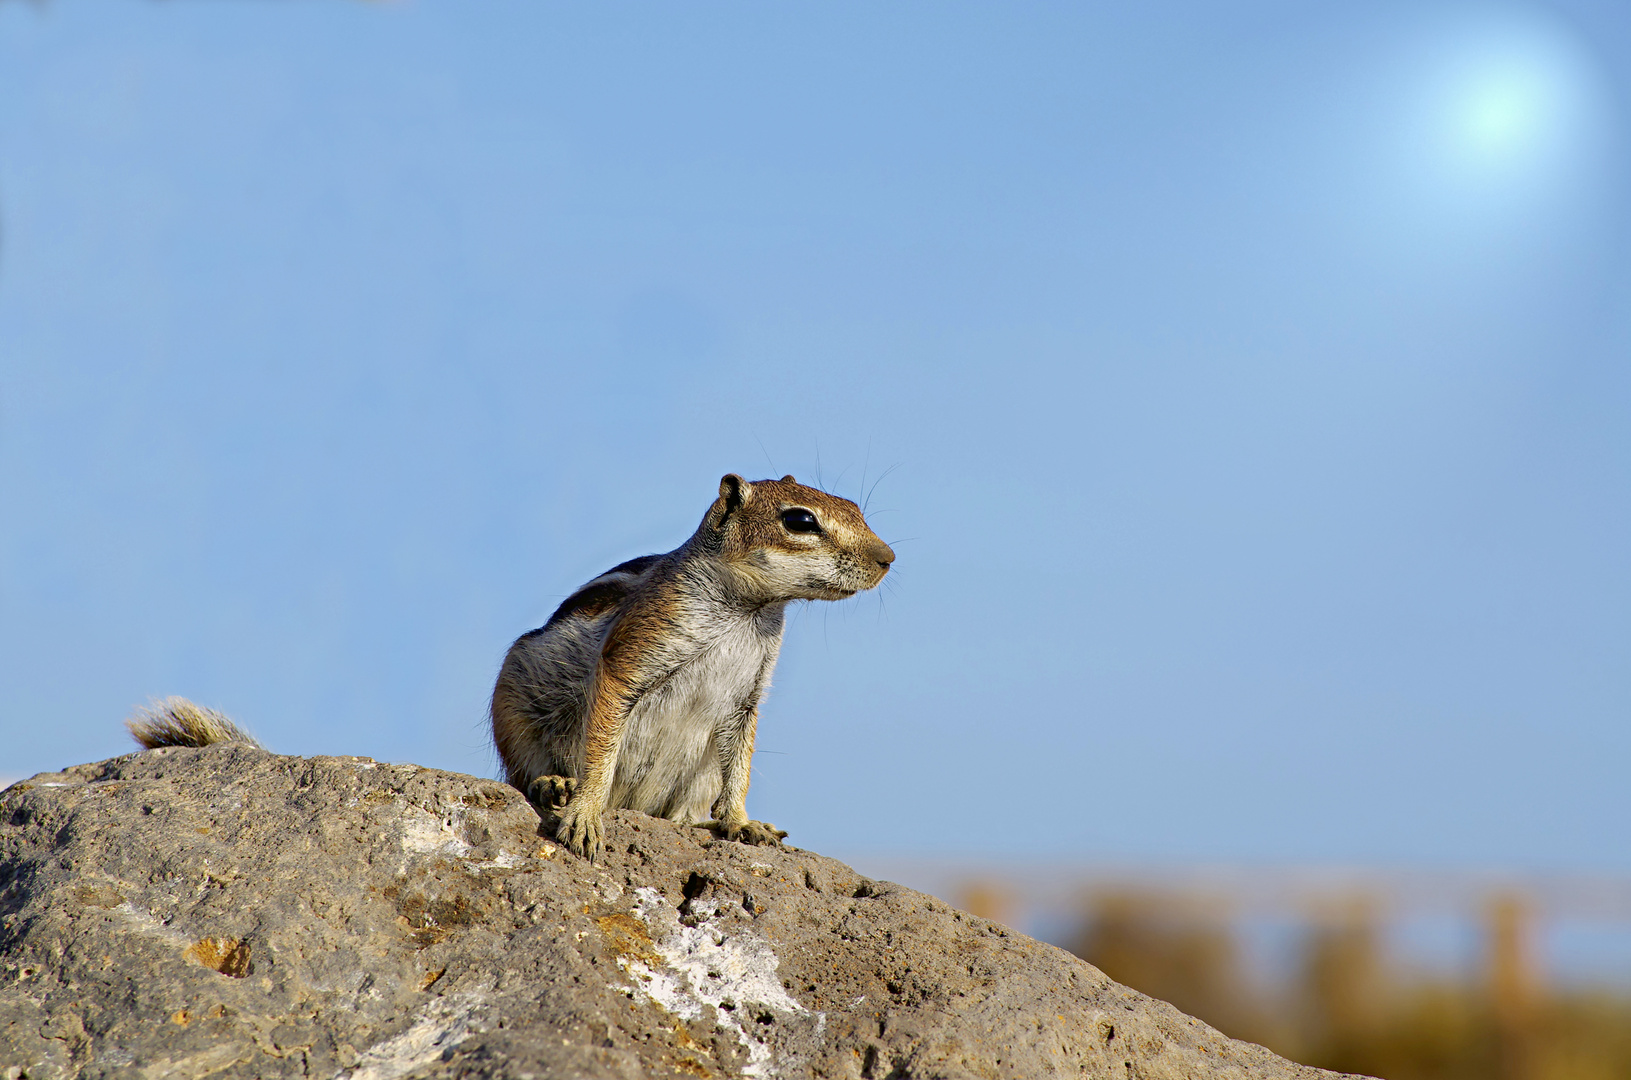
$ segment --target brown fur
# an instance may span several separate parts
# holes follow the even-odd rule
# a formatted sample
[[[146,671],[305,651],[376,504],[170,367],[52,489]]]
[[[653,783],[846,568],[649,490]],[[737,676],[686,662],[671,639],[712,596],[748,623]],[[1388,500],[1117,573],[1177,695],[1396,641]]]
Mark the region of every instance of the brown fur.
[[[545,626],[518,639],[507,657],[492,698],[493,735],[510,782],[542,802],[567,796],[557,834],[573,851],[593,857],[600,847],[600,816],[608,807],[629,807],[678,818],[696,815],[709,798],[714,825],[724,836],[773,843],[784,833],[748,819],[744,807],[759,704],[779,649],[785,604],[798,599],[841,599],[878,584],[894,560],[893,551],[870,530],[856,504],[785,478],[750,483],[731,473],[721,480],[717,498],[690,539],[672,552],[622,563],[570,595]],[[814,529],[785,515],[814,514]]]

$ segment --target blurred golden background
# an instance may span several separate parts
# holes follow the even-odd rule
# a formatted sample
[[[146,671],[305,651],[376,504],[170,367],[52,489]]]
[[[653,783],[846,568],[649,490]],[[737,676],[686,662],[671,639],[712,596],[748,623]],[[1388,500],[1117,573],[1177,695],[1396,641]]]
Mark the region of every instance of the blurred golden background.
[[[1067,948],[1126,985],[1169,1002],[1234,1037],[1251,1040],[1304,1064],[1396,1080],[1623,1080],[1631,1075],[1631,880],[1567,875],[1520,877],[1437,871],[1328,871],[1264,868],[1165,870],[959,864],[947,860],[862,860],[866,870],[935,893],[951,903]]]

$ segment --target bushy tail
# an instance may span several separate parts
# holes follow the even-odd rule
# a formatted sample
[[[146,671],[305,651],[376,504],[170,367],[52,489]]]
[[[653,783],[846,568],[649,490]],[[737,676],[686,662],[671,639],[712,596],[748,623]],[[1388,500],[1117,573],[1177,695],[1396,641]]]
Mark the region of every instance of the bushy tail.
[[[139,709],[126,725],[134,739],[147,749],[169,746],[198,747],[224,743],[241,743],[257,747],[261,745],[221,713],[197,705],[183,697],[173,696]]]

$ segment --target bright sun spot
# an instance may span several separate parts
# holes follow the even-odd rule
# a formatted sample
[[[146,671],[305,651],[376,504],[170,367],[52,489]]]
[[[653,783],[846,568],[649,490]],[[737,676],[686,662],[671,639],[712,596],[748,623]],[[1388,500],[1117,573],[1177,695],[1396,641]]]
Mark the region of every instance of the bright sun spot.
[[[1598,97],[1590,56],[1567,34],[1537,21],[1484,27],[1443,41],[1424,58],[1427,78],[1415,87],[1415,122],[1405,135],[1424,194],[1434,189],[1468,210],[1540,197],[1571,169],[1594,122],[1594,99]]]
[[[1531,88],[1516,86],[1498,86],[1482,91],[1467,111],[1466,132],[1475,149],[1490,153],[1499,153],[1520,148],[1527,138],[1537,134],[1536,130],[1544,120],[1537,96]]]
[[[1556,154],[1579,118],[1578,79],[1565,58],[1540,48],[1517,49],[1509,45],[1507,49],[1462,61],[1450,70],[1438,125],[1444,149],[1463,166],[1478,170],[1520,168]]]
[[[1415,252],[1412,257],[1443,270],[1453,259],[1462,273],[1480,260],[1514,252],[1590,212],[1611,182],[1612,139],[1618,120],[1613,88],[1592,45],[1572,27],[1537,12],[1508,12],[1500,14],[1462,12],[1420,24],[1419,34],[1377,69],[1366,103],[1375,108],[1377,140],[1367,147],[1373,155],[1356,174],[1361,202],[1377,213],[1354,218],[1366,232],[1364,242]]]

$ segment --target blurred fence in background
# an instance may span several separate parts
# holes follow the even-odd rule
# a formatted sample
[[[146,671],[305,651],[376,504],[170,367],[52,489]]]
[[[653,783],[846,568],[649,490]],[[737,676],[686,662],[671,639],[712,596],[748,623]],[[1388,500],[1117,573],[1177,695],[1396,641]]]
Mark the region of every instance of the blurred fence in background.
[[[1631,880],[1573,876],[1519,877],[1441,872],[1348,872],[1272,869],[1166,870],[980,865],[950,861],[856,859],[865,872],[902,882],[1075,952],[1121,982],[1169,1002],[1233,1036],[1257,1042],[1304,1063],[1398,1080],[1628,1080],[1631,1076]]]

